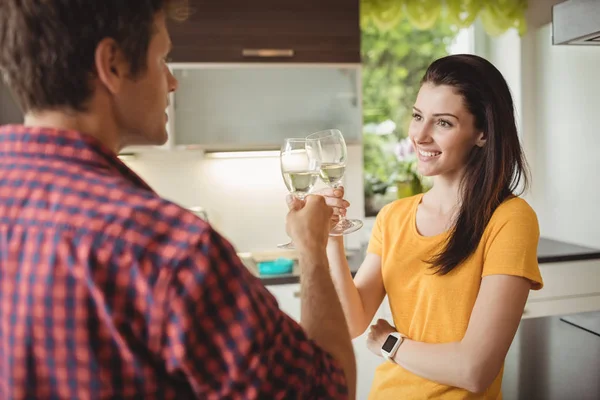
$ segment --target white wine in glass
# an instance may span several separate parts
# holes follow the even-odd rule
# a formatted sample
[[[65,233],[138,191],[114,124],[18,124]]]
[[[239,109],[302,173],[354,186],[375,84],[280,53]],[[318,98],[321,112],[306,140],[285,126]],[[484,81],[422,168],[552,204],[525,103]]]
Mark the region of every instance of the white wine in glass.
[[[319,174],[322,181],[330,187],[335,188],[341,186],[342,180],[345,172],[347,159],[347,148],[343,136],[339,130],[333,129],[314,133],[306,137],[306,147],[310,158],[316,159],[316,164],[320,164],[320,169]],[[341,215],[338,223],[330,232],[330,236],[340,236],[354,232],[362,228],[364,222],[354,219],[350,220]]]
[[[282,171],[285,183],[290,193],[300,199],[304,199],[310,192],[316,183],[319,173],[314,171]]]
[[[323,182],[330,186],[335,187],[340,185],[345,172],[345,165],[333,163],[325,163],[321,165],[320,176]]]
[[[306,139],[302,138],[290,138],[284,140],[280,154],[280,161],[282,176],[288,191],[295,197],[302,200],[311,192],[319,177],[320,170],[319,160],[309,157],[306,148]],[[278,248],[290,249],[294,249],[293,242],[277,245]]]

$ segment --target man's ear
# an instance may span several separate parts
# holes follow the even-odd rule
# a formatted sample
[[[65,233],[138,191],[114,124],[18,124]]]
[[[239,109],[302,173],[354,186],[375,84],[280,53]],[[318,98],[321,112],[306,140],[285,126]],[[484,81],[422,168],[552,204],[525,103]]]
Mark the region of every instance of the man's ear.
[[[95,67],[99,81],[109,92],[115,94],[120,91],[124,81],[129,74],[129,65],[118,45],[112,38],[105,38],[97,45],[95,53]]]
[[[479,147],[483,147],[485,144],[487,140],[486,136],[484,132],[480,132],[478,135],[475,145]]]

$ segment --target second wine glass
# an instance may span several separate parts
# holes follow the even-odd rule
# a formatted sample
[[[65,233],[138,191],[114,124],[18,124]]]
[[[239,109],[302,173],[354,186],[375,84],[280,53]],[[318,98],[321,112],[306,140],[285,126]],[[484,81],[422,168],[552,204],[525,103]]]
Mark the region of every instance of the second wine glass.
[[[320,176],[323,182],[334,189],[341,186],[347,162],[347,149],[345,141],[340,131],[336,129],[331,129],[314,133],[306,137],[306,147],[309,157],[316,160],[316,164],[320,165]],[[363,225],[362,221],[355,219],[347,219],[341,214],[339,221],[330,232],[330,236],[339,236],[351,233],[360,229]]]

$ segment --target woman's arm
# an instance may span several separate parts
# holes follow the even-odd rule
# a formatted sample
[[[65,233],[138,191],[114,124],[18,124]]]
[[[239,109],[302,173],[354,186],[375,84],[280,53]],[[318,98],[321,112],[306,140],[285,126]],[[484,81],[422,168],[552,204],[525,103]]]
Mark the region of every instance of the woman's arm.
[[[429,344],[406,339],[399,348],[394,358],[395,362],[415,374],[427,379],[443,384],[462,388],[475,393],[481,393],[489,387],[499,373],[520,322],[531,285],[530,281],[522,277],[506,275],[491,275],[483,278],[479,293],[464,338],[459,342],[436,344]],[[371,334],[371,350],[380,349],[392,327],[382,328],[379,323]]]
[[[381,271],[381,257],[372,253],[367,254],[354,279],[351,274],[346,257],[342,237],[330,237],[327,249],[327,255],[329,260],[332,279],[340,300],[348,324],[351,337],[355,338],[363,334],[371,322],[385,295],[385,291]]]

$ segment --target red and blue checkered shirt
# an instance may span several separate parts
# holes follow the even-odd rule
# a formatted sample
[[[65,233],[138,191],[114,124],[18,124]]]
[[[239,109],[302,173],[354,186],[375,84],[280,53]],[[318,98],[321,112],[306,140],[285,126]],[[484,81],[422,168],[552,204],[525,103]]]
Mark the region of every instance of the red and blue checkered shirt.
[[[0,127],[0,399],[85,399],[118,398],[160,399],[169,398],[244,399],[347,398],[344,374],[337,363],[305,335],[300,326],[279,310],[275,299],[238,259],[233,247],[207,224],[183,208],[161,198],[113,154],[92,137],[77,132],[19,126]]]

